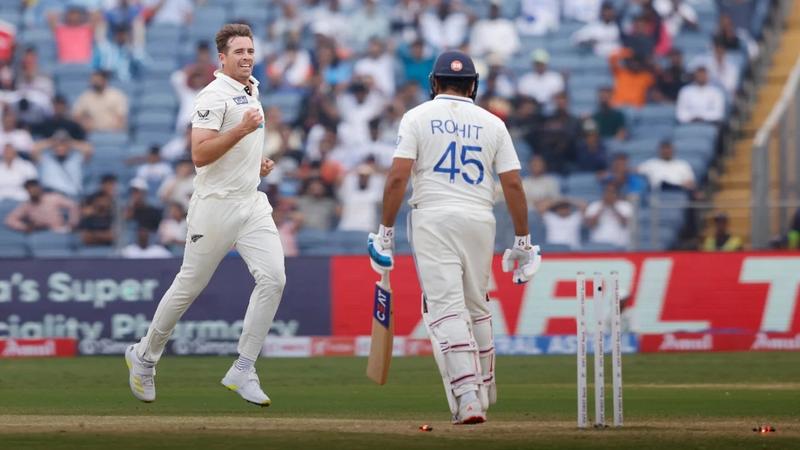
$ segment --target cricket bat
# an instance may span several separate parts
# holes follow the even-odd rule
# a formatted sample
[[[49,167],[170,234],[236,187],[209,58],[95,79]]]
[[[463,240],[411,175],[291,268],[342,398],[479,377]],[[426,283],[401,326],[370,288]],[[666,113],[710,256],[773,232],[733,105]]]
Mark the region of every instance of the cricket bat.
[[[375,286],[371,340],[366,373],[369,378],[379,385],[386,384],[392,356],[393,344],[394,322],[389,275],[389,271],[385,271],[380,280]]]

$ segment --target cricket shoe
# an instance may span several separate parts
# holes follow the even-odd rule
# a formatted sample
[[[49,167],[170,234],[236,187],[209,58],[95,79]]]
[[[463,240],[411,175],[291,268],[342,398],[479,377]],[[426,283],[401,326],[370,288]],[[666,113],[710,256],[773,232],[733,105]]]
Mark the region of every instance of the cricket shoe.
[[[271,405],[271,400],[261,388],[259,380],[254,367],[247,371],[241,371],[235,368],[235,366],[231,366],[225,376],[220,383],[230,390],[238,393],[242,398],[248,402],[259,406],[266,407]]]
[[[156,374],[154,365],[146,365],[137,355],[135,351],[135,345],[131,345],[126,349],[125,356],[126,364],[129,370],[129,386],[134,396],[141,401],[146,402],[153,402],[156,397],[155,383],[154,379]]]
[[[486,415],[482,408],[479,399],[472,400],[459,407],[458,414],[453,422],[455,425],[479,424],[486,421]]]

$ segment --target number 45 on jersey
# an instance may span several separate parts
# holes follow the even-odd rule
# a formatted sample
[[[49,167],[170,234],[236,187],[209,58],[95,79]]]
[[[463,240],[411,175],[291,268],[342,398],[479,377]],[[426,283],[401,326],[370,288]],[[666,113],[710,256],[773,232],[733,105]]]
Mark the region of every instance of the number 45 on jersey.
[[[473,158],[469,158],[469,152],[482,152],[481,147],[477,146],[462,145],[460,155],[460,168],[457,164],[456,154],[457,152],[457,144],[453,140],[448,146],[432,170],[435,172],[448,174],[450,183],[456,182],[456,175],[460,174],[464,181],[470,184],[480,184],[484,177],[484,168],[483,164],[480,160]],[[473,178],[464,169],[471,165],[476,167],[478,174],[477,178]]]

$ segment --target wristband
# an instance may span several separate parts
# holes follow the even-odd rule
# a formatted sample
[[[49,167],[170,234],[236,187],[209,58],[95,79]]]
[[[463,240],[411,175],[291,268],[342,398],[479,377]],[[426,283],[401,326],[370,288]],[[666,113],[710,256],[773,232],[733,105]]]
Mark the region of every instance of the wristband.
[[[524,249],[528,249],[531,247],[531,243],[530,234],[523,236],[515,236],[514,247],[517,248]]]
[[[384,238],[393,239],[394,237],[394,228],[392,227],[385,227],[382,223],[379,227],[378,233],[379,237]]]

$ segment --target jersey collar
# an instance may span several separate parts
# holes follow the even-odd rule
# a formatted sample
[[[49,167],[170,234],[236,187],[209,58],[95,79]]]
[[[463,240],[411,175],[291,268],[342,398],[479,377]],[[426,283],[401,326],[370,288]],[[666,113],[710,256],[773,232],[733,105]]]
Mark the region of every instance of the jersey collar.
[[[221,70],[217,69],[214,73],[215,77],[222,80],[226,82],[233,87],[238,91],[245,92],[245,85],[239,82],[231,77],[227,75]],[[258,87],[259,81],[255,78],[252,75],[249,80],[253,87]]]
[[[435,96],[434,100],[441,99],[459,101],[471,103],[474,103],[472,99],[467,97],[456,96],[452,95],[440,94]]]

